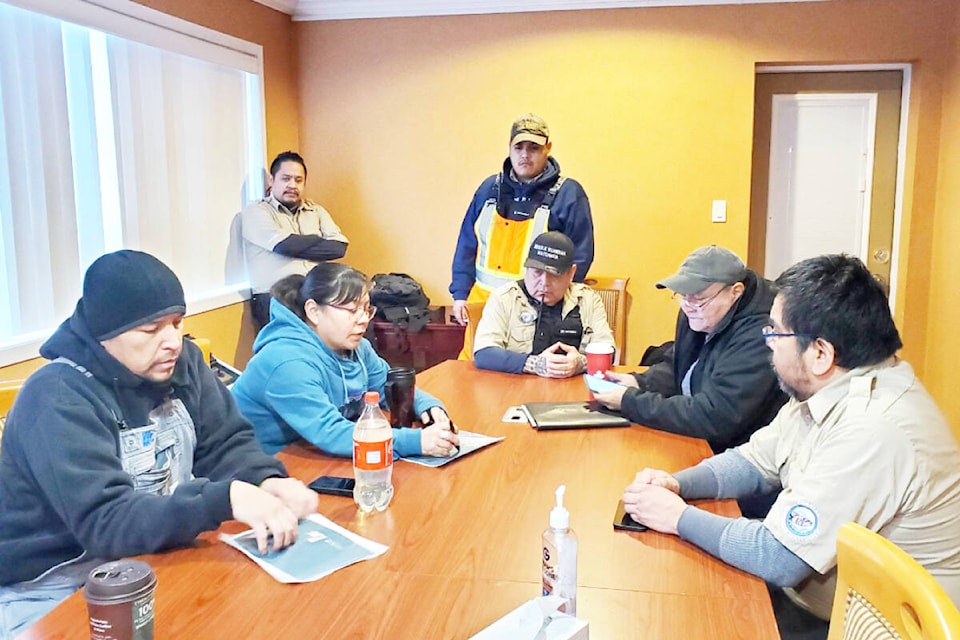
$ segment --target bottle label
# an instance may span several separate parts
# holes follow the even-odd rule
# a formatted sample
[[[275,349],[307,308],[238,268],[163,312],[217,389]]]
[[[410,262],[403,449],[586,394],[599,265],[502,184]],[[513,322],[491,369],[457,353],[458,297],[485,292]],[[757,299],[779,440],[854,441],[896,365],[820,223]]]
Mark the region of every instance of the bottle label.
[[[557,551],[553,544],[548,541],[544,541],[542,552],[542,595],[546,596],[553,595],[557,588],[558,579],[557,572]]]
[[[393,462],[393,456],[392,437],[386,440],[370,442],[354,440],[354,449],[353,456],[354,466],[360,470],[369,471],[374,471],[383,470],[391,466]]]

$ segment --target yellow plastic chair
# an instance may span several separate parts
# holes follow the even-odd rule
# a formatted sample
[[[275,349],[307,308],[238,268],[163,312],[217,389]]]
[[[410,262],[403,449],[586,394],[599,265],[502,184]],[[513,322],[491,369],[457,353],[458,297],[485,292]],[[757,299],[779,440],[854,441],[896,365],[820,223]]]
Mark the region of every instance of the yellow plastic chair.
[[[838,567],[837,589],[833,605],[828,640],[937,640],[960,639],[960,613],[934,577],[909,555],[890,541],[858,524],[850,522],[840,528],[837,541]]]
[[[16,396],[23,384],[24,380],[10,380],[8,381],[0,381],[0,445],[2,445],[2,433],[5,423],[6,416],[13,405]]]
[[[613,334],[616,349],[614,357],[614,365],[622,365],[622,356],[625,351],[626,311],[626,288],[630,277],[592,276],[585,279],[584,282],[598,293],[604,305],[608,323]]]
[[[203,338],[196,338],[189,336],[188,338],[198,347],[201,349],[204,360],[208,365],[212,365],[211,354],[211,343],[209,339]]]

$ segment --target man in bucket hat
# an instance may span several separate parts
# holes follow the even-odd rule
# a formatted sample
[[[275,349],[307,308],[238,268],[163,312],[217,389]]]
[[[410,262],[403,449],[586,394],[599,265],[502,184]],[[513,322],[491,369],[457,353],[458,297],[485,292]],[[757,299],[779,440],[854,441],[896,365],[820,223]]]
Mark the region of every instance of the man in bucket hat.
[[[253,527],[261,550],[266,552],[269,534],[275,550],[292,543],[296,537],[298,519],[316,510],[317,496],[287,474],[282,464],[259,449],[250,424],[240,415],[231,396],[204,361],[199,348],[182,338],[182,323],[186,308],[183,290],[175,274],[159,260],[146,253],[124,250],[102,256],[87,269],[77,309],[41,347],[40,354],[51,361],[26,380],[4,427],[0,471],[0,624],[8,634],[26,627],[82,585],[90,569],[105,560],[187,545],[200,533],[233,518]]]
[[[552,231],[540,235],[532,241],[525,263],[524,279],[511,282],[495,290],[486,304],[478,326],[474,346],[474,358],[476,367],[514,373],[531,373],[545,377],[562,378],[582,373],[586,366],[586,359],[582,352],[590,342],[613,345],[613,337],[607,322],[603,304],[597,293],[584,284],[573,282],[577,269],[574,259],[575,248],[571,240],[560,232]]]
[[[597,399],[609,408],[620,409],[624,416],[637,423],[663,430],[706,439],[716,453],[746,441],[752,432],[769,422],[786,400],[769,365],[769,353],[762,338],[762,329],[768,322],[775,291],[770,283],[747,268],[739,257],[727,248],[711,245],[696,249],[685,259],[676,273],[656,283],[657,288],[670,290],[680,307],[672,356],[638,374],[607,374],[608,378],[625,385],[622,389],[594,394]]]

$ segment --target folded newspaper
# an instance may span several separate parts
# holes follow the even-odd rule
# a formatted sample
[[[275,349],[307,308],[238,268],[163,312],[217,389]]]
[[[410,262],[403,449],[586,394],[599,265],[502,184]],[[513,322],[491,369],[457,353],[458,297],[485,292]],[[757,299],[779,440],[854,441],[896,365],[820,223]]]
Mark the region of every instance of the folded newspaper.
[[[337,525],[320,514],[312,514],[300,521],[297,542],[279,551],[270,550],[265,554],[260,554],[254,532],[250,530],[234,535],[220,534],[220,539],[245,554],[278,581],[285,583],[312,582],[351,564],[384,554],[388,547],[362,537]]]

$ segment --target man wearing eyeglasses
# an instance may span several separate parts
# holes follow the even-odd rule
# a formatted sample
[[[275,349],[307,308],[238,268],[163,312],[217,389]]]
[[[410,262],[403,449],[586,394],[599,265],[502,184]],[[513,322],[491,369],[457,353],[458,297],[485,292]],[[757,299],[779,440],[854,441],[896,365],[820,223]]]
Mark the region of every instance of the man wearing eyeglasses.
[[[777,280],[779,288],[764,335],[780,385],[792,397],[771,423],[755,432],[748,442],[672,475],[660,470],[642,469],[622,495],[627,513],[654,530],[678,535],[726,562],[769,582],[782,638],[826,638],[836,582],[836,536],[841,525],[851,520],[882,535],[911,555],[930,572],[956,604],[960,603],[960,452],[949,424],[908,363],[896,357],[902,343],[891,314],[885,290],[859,259],[841,254],[808,259],[788,269]],[[709,513],[686,503],[701,498],[736,498],[778,491],[778,496],[765,519],[726,518]]]
[[[594,394],[597,400],[610,408],[618,409],[631,421],[662,430],[706,439],[715,453],[745,442],[753,431],[769,422],[786,400],[769,365],[770,356],[761,338],[761,328],[768,323],[774,292],[771,284],[751,270],[730,250],[714,245],[697,248],[683,261],[677,273],[656,283],[657,288],[671,290],[680,308],[677,321],[673,355],[642,373],[628,374],[608,373],[606,377],[623,385],[623,389]]]

